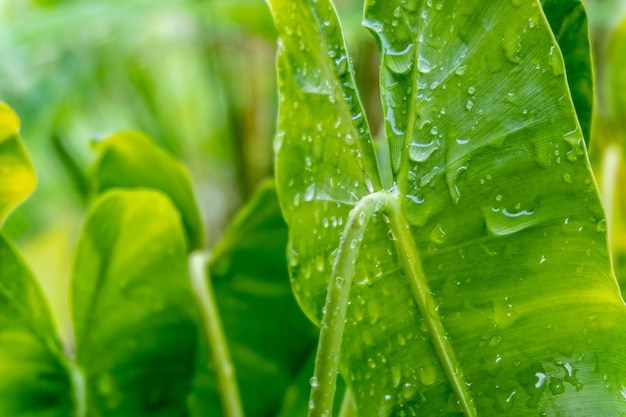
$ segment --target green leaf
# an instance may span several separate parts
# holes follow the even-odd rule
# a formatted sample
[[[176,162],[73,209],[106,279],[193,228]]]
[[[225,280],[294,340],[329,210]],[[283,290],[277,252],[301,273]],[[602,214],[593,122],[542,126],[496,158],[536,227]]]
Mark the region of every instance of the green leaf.
[[[586,145],[589,145],[595,93],[593,66],[587,14],[583,2],[579,0],[541,0],[543,10],[563,56],[569,88]]]
[[[364,24],[375,34],[381,48],[381,91],[395,185],[392,191],[381,190],[368,131],[353,130],[352,119],[362,120],[349,65],[344,69],[342,33],[329,1],[270,1],[280,38],[278,59],[280,108],[276,146],[276,171],[280,201],[290,230],[289,257],[296,295],[305,313],[322,326],[316,376],[323,392],[312,391],[314,417],[329,412],[335,356],[355,398],[360,415],[462,415],[614,415],[624,411],[621,387],[626,380],[626,359],[620,345],[626,333],[626,312],[611,269],[603,211],[587,160],[581,129],[570,97],[562,56],[538,2],[426,1],[366,1]]]
[[[212,284],[238,379],[245,412],[248,417],[260,417],[272,415],[279,408],[286,390],[315,347],[316,333],[297,306],[291,289],[285,256],[287,228],[281,214],[274,184],[269,181],[262,184],[252,199],[235,218],[219,244],[215,247],[209,268]],[[202,416],[222,415],[213,369],[204,369],[198,378],[195,402],[197,406],[195,415]]]
[[[32,164],[19,136],[20,121],[17,115],[7,104],[0,102],[0,196],[0,226],[2,225],[12,210],[30,195],[34,191],[36,184],[36,176]]]
[[[76,346],[76,361],[83,370],[88,389],[87,412],[100,416],[186,416],[186,398],[190,389],[197,343],[197,314],[187,270],[187,246],[179,214],[169,199],[159,192],[148,190],[112,190],[97,198],[90,210],[78,244],[72,274],[72,299]]]
[[[16,248],[0,233],[0,415],[20,417],[64,417],[72,415],[72,404],[71,385],[67,361],[64,357],[63,351],[54,329],[47,304],[35,279],[17,252]]]
[[[137,132],[121,132],[95,144],[95,148],[101,152],[100,156],[93,170],[92,177],[93,191],[96,195],[114,188],[153,188],[161,191],[168,195],[181,214],[185,230],[187,234],[190,250],[202,247],[204,241],[202,223],[189,175],[185,167],[166,152],[162,150],[147,137]]]

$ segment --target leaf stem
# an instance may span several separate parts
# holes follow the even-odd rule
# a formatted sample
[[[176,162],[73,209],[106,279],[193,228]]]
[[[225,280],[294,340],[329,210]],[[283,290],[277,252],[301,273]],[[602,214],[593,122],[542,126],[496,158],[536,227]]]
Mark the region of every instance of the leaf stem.
[[[437,305],[430,292],[422,267],[419,254],[408,224],[403,213],[400,201],[395,199],[393,204],[386,205],[390,222],[390,226],[395,238],[395,244],[399,259],[409,282],[412,293],[422,315],[428,327],[435,350],[448,379],[451,384],[466,417],[477,417],[477,412],[474,406],[472,396],[468,389],[462,369],[460,368],[438,312]]]
[[[331,417],[336,389],[336,383],[347,308],[357,258],[361,242],[369,221],[374,213],[381,210],[387,202],[392,201],[391,195],[385,192],[377,192],[362,199],[350,212],[348,220],[342,234],[338,252],[333,265],[325,303],[315,363],[314,375],[311,379],[311,389],[308,417]]]
[[[86,415],[87,391],[86,393],[85,378],[83,372],[74,361],[68,361],[66,366],[70,373],[72,387],[74,410],[73,417],[85,417]]]
[[[376,212],[382,212],[389,216],[391,230],[394,235],[397,253],[410,286],[413,296],[428,327],[434,348],[446,375],[456,395],[466,417],[476,417],[477,413],[463,373],[458,363],[437,309],[437,305],[430,292],[421,264],[420,257],[408,224],[404,215],[397,189],[390,192],[379,192],[371,194],[364,198],[351,210],[348,221],[342,234],[337,256],[334,262],[324,307],[315,365],[314,375],[311,380],[311,391],[308,417],[330,417],[332,413],[347,307],[359,249],[369,221]]]
[[[207,267],[210,256],[206,251],[197,251],[190,254],[189,259],[190,272],[192,285],[200,312],[204,327],[204,331],[215,366],[216,377],[224,414],[228,417],[243,417],[244,413],[234,368],[228,348],[227,342],[219,314]]]

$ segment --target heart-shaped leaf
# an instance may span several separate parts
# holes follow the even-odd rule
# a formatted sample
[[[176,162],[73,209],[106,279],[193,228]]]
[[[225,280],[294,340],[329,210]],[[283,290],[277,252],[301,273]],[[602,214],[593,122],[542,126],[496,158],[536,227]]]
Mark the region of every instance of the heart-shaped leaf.
[[[271,5],[280,38],[278,57],[280,108],[276,146],[276,170],[280,202],[290,229],[289,258],[297,297],[304,311],[322,327],[310,415],[323,415],[330,410],[336,360],[356,400],[360,415],[547,415],[614,415],[623,411],[622,384],[626,383],[626,358],[619,346],[626,333],[624,305],[616,285],[607,248],[604,215],[587,159],[583,137],[570,96],[562,56],[539,2],[421,1],[366,1],[364,24],[375,34],[381,48],[381,89],[395,187],[387,192],[381,188],[371,141],[358,101],[341,31],[331,3],[323,0],[297,1],[271,0]]]
[[[87,411],[99,416],[185,416],[187,407],[186,400],[191,386],[197,342],[197,313],[188,274],[186,240],[179,213],[169,199],[160,192],[148,190],[112,190],[97,198],[90,210],[78,244],[72,274],[72,299],[76,346],[76,361],[84,373],[87,386]]]
[[[20,123],[18,116],[7,104],[0,102],[0,223],[0,227],[12,210],[34,191],[36,184],[36,176],[29,157],[18,134]]]
[[[93,169],[91,177],[93,191],[96,195],[114,188],[152,188],[163,192],[168,195],[180,213],[188,238],[190,250],[202,247],[204,240],[202,222],[196,202],[189,174],[183,164],[161,149],[149,138],[137,132],[120,132],[102,141],[95,143],[94,147],[101,152],[100,156]]]
[[[0,415],[20,417],[33,416],[59,417],[72,415],[73,406],[69,366],[54,329],[47,304],[36,281],[15,248],[1,233],[0,236]]]

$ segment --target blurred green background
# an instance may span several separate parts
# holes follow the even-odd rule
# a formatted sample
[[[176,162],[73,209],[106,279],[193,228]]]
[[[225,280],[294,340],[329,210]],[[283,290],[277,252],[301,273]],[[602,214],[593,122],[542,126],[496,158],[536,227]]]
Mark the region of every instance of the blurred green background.
[[[138,130],[147,134],[189,167],[201,208],[209,247],[218,241],[238,207],[247,200],[262,179],[272,174],[272,142],[276,117],[275,32],[268,8],[263,0],[0,0],[0,100],[7,102],[22,118],[21,135],[33,158],[39,181],[36,193],[7,221],[4,231],[16,240],[47,293],[62,336],[67,339],[70,333],[67,308],[67,279],[74,244],[90,197],[85,176],[97,154],[90,149],[92,141],[105,138],[120,130]],[[596,65],[597,97],[590,156],[607,207],[616,273],[626,283],[626,57],[626,0],[587,0]],[[378,94],[378,53],[372,36],[361,27],[362,1],[336,0],[372,130],[380,139],[382,119]]]

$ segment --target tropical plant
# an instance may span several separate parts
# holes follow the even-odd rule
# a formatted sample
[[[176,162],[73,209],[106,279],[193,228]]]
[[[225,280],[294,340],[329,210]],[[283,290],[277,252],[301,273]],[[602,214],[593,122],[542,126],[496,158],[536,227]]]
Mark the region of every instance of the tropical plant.
[[[14,241],[2,230],[0,239],[0,416],[241,416],[258,417],[331,416],[555,416],[626,415],[626,369],[622,343],[626,311],[612,269],[605,216],[588,160],[594,90],[586,12],[580,0],[513,0],[509,2],[406,0],[365,0],[364,23],[379,44],[383,128],[378,138],[373,88],[361,79],[360,90],[332,0],[269,0],[278,35],[279,119],[275,141],[276,179],[262,184],[219,239],[206,237],[197,194],[185,166],[142,134],[126,130],[92,144],[98,155],[89,169],[62,137],[70,111],[31,102],[36,114],[61,111],[50,125],[55,149],[84,199],[87,214],[74,253],[70,277],[72,337],[59,338],[45,298]],[[18,134],[20,120],[7,105],[0,103],[0,225],[34,189],[37,176]],[[137,87],[156,113],[169,103],[147,84],[160,69],[136,65],[132,46],[127,58]],[[210,22],[212,36],[228,29],[228,19],[253,23],[234,7],[213,4],[200,23]],[[158,140],[177,153],[194,128],[179,133],[180,120],[165,113],[165,127],[156,127]],[[147,21],[160,6],[138,0],[129,5]],[[235,97],[225,94],[231,125],[240,121]],[[178,1],[172,11],[201,10],[192,2]],[[66,7],[83,17],[91,13],[78,1]],[[68,22],[62,10],[51,8],[52,21]],[[254,30],[275,36],[262,20]],[[81,67],[89,81],[102,74]],[[58,103],[72,102],[51,90]],[[620,38],[616,35],[612,51],[620,51]],[[622,52],[614,52],[612,62],[621,62]],[[234,86],[237,73],[220,90]],[[18,37],[34,29],[19,26]],[[215,68],[224,77],[227,65]],[[209,252],[206,241],[218,241]]]
[[[276,175],[280,200],[290,231],[288,255],[297,299],[308,316],[321,327],[310,405],[312,416],[328,415],[332,409],[337,369],[345,377],[359,415],[620,415],[624,413],[622,340],[624,333],[624,307],[611,266],[604,214],[587,158],[583,137],[589,133],[591,93],[589,47],[578,49],[580,36],[587,36],[580,2],[500,2],[366,1],[364,24],[377,38],[381,51],[381,91],[390,151],[392,183],[384,184],[370,135],[353,81],[353,74],[337,18],[330,1],[270,1],[280,38],[278,62],[280,94],[279,130],[276,141]]]

